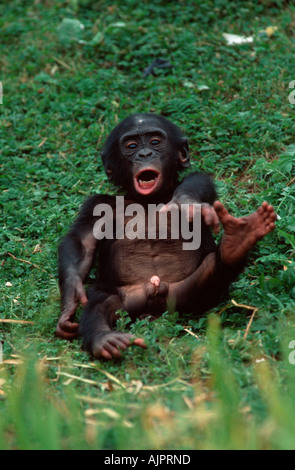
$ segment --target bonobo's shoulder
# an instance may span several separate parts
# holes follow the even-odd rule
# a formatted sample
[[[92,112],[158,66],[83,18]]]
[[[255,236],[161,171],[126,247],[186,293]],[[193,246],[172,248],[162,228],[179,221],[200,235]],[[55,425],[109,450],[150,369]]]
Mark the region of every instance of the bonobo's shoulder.
[[[115,200],[115,196],[107,194],[95,194],[90,196],[86,199],[85,203],[89,202],[90,203],[96,204],[101,202],[108,203],[106,202],[111,202]]]
[[[199,181],[212,181],[212,179],[211,175],[208,174],[203,172],[197,172],[190,173],[183,178],[182,182]]]
[[[208,203],[212,205],[216,199],[217,195],[214,182],[208,174],[204,173],[197,173],[192,173],[186,176],[179,185],[174,192],[175,197],[183,196],[183,195],[194,199],[200,202],[204,202]]]
[[[115,200],[116,200],[115,196],[104,194],[96,194],[87,198],[84,202],[81,210],[93,210],[94,207],[99,204],[108,204],[112,206],[115,204]]]
[[[101,194],[96,194],[86,199],[80,208],[78,215],[72,226],[71,231],[75,233],[85,232],[85,230],[92,229],[93,225],[95,221],[94,212],[95,207],[100,204],[107,204],[114,208],[116,198],[113,196]]]

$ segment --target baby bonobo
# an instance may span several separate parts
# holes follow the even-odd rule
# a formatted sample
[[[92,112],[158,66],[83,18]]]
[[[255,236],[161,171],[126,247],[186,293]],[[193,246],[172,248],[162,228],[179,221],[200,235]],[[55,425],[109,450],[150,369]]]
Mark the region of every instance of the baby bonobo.
[[[124,196],[94,195],[84,203],[76,220],[59,246],[59,278],[61,294],[61,314],[55,333],[62,338],[71,339],[80,334],[85,348],[93,357],[106,359],[119,358],[127,347],[135,345],[145,348],[144,340],[112,329],[115,322],[117,310],[126,310],[133,319],[145,315],[158,316],[167,310],[167,305],[171,305],[180,313],[201,314],[218,303],[227,289],[244,267],[249,250],[275,227],[276,215],[272,206],[265,202],[252,214],[246,217],[236,218],[229,214],[221,202],[217,201],[215,187],[208,175],[199,173],[189,174],[179,183],[178,173],[190,165],[188,143],[179,128],[162,116],[150,114],[136,114],[127,118],[115,127],[107,139],[102,154],[102,160],[109,179],[123,191]],[[97,267],[96,284],[86,294],[83,286],[94,263]],[[200,242],[185,248],[183,243],[194,238],[195,230],[199,230]],[[219,232],[220,223],[224,232],[219,247],[215,244],[212,233]],[[80,302],[84,307],[79,324],[75,322],[75,312]],[[175,236],[175,212],[184,213],[185,217],[178,217],[178,236]],[[156,219],[152,219],[150,209],[158,211]],[[188,232],[182,230],[186,220]],[[161,229],[166,219],[166,231]]]

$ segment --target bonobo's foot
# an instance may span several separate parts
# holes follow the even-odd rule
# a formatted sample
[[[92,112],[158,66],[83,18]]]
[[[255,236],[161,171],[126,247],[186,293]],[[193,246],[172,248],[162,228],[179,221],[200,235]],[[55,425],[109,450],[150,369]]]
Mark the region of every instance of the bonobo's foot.
[[[108,332],[103,332],[97,335],[93,345],[92,352],[93,356],[97,359],[102,358],[109,360],[114,358],[117,359],[122,357],[122,351],[126,350],[130,345],[136,345],[146,349],[146,346],[143,339],[137,338],[133,335],[125,333],[113,331],[106,331]]]
[[[217,201],[214,204],[214,208],[224,229],[224,234],[220,245],[221,259],[226,264],[235,264],[241,261],[247,254],[250,249],[261,239],[275,228],[276,213],[274,212],[274,208],[266,202],[263,203],[256,212],[246,217],[236,218],[229,214],[221,202]]]

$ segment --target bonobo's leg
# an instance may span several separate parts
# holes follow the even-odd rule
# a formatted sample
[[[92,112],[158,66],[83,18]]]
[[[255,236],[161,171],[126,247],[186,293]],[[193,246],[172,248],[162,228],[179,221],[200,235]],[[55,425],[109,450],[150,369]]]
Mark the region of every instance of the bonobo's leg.
[[[183,310],[192,309],[196,311],[201,312],[213,306],[218,302],[222,295],[244,267],[246,258],[249,251],[256,243],[275,228],[276,215],[272,206],[265,202],[261,206],[256,212],[246,217],[236,218],[230,215],[222,204],[218,201],[214,203],[214,207],[224,230],[224,234],[217,251],[208,254],[194,273],[188,278],[177,283],[170,284],[168,301],[175,303],[176,309]]]
[[[59,283],[61,295],[61,315],[58,322],[56,330],[56,335],[66,339],[72,339],[76,337],[78,333],[78,323],[73,322],[79,302],[84,306],[87,304],[87,298],[83,284],[91,265],[94,256],[96,241],[91,234],[80,238],[76,235],[69,233],[64,239],[59,246]]]
[[[61,337],[67,339],[71,339],[77,337],[79,324],[74,321],[77,308],[80,302],[84,307],[87,303],[87,297],[84,289],[84,285],[96,257],[97,245],[98,241],[95,237],[93,231],[94,222],[98,219],[93,216],[94,208],[101,203],[107,203],[112,206],[114,203],[114,196],[95,195],[86,200],[81,209],[78,216],[70,230],[59,245],[59,283],[61,294],[61,315],[58,322],[56,330],[56,334]]]
[[[244,259],[251,248],[261,239],[275,228],[276,214],[273,207],[266,202],[263,203],[256,212],[246,217],[236,218],[229,214],[221,202],[217,201],[214,204],[214,208],[224,229],[224,234],[220,246],[220,252],[222,261],[229,266],[234,265]]]
[[[244,264],[241,263],[234,267],[228,267],[222,263],[218,251],[215,251],[208,254],[203,260],[201,264],[191,276],[179,282],[169,284],[169,292],[167,300],[168,305],[180,312],[193,312],[200,314],[218,304],[229,286],[235,279],[243,268]]]
[[[118,295],[110,294],[94,289],[89,294],[88,302],[85,309],[82,313],[79,329],[79,332],[83,339],[83,344],[86,350],[96,358],[101,358],[109,359],[121,357],[121,352],[133,344],[145,348],[144,341],[129,334],[112,330],[112,325],[116,318],[116,311],[124,307]]]

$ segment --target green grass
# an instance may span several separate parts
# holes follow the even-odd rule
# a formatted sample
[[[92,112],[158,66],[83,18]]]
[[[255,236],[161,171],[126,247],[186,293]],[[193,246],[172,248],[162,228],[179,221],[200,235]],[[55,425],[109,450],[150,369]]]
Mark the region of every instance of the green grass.
[[[0,107],[1,159],[1,292],[0,319],[30,321],[34,324],[0,323],[4,362],[0,367],[0,447],[4,449],[295,449],[295,366],[289,362],[289,342],[295,339],[295,275],[294,106],[289,101],[289,84],[294,78],[295,9],[291,2],[262,0],[258,2],[198,1],[106,1],[74,0],[37,2],[14,0],[0,6],[1,80],[3,87],[3,103]],[[219,197],[234,215],[246,215],[265,200],[274,205],[280,217],[276,231],[261,241],[250,256],[248,267],[231,289],[229,299],[201,318],[179,318],[177,314],[166,314],[155,322],[139,321],[131,325],[123,315],[119,325],[145,338],[149,348],[145,350],[133,348],[127,351],[122,362],[91,362],[78,341],[66,342],[55,337],[54,332],[59,313],[56,252],[59,240],[68,229],[84,199],[90,194],[112,192],[98,156],[105,138],[117,122],[132,113],[144,111],[163,114],[181,127],[189,138],[193,169],[211,173],[218,184]],[[157,70],[157,77],[142,78],[142,72],[155,57],[165,58],[173,64],[173,69]],[[224,32],[256,37],[252,44],[228,47],[222,36]],[[79,20],[86,27],[75,31],[71,42],[60,25],[64,18]],[[278,28],[272,38],[258,32],[271,25]],[[258,309],[249,327],[249,321],[254,308]]]

